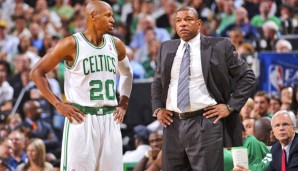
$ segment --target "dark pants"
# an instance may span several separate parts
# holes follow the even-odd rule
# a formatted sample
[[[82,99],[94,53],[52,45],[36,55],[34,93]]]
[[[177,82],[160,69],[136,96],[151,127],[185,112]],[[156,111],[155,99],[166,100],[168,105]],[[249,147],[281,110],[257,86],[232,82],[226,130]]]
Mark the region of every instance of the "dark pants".
[[[223,163],[223,130],[222,123],[212,124],[215,118],[207,119],[201,115],[199,115],[183,120],[182,120],[175,116],[172,118],[173,120],[172,124],[166,128],[164,128],[163,138],[162,157],[162,170],[165,171],[222,171],[224,170]]]

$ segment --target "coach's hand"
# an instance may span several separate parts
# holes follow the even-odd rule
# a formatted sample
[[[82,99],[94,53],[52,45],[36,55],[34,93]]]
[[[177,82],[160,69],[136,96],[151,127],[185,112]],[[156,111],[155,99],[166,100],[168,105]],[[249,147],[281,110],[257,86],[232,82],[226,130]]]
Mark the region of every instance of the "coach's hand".
[[[62,102],[60,103],[55,106],[58,111],[59,112],[63,115],[69,119],[70,123],[73,123],[73,119],[77,121],[78,123],[82,123],[84,120],[85,115],[82,111],[75,107],[71,104],[67,102],[65,103]]]
[[[114,116],[114,120],[117,121],[118,124],[121,124],[123,122],[125,114],[126,114],[126,111],[128,106],[128,102],[129,98],[126,96],[121,96],[119,102],[118,106],[116,106],[113,116]]]
[[[156,116],[157,116],[157,120],[162,124],[162,126],[166,128],[167,126],[171,124],[171,122],[173,122],[172,118],[173,114],[172,112],[164,108],[163,108],[159,110]]]
[[[205,112],[204,112],[203,116],[206,116],[206,118],[218,117],[214,120],[214,124],[215,124],[222,118],[223,118],[227,117],[230,113],[227,108],[225,104],[218,104],[216,105],[215,105],[204,108]]]

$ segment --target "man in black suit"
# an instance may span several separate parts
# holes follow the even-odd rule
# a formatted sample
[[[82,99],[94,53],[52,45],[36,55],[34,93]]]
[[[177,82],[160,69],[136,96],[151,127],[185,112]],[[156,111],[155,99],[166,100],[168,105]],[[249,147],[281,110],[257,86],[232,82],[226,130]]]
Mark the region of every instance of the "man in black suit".
[[[282,110],[273,115],[273,117],[271,121],[272,129],[273,127],[273,132],[276,138],[279,142],[277,142],[272,146],[271,150],[272,156],[272,160],[269,167],[266,171],[291,171],[298,170],[298,135],[295,131],[296,127],[296,118],[293,112],[284,110]]]
[[[179,40],[172,40],[162,43],[156,61],[157,66],[155,76],[152,85],[152,105],[154,114],[164,127],[163,141],[162,154],[163,152],[162,170],[180,171],[187,170],[213,170],[211,171],[223,170],[223,146],[238,146],[242,145],[241,132],[241,123],[239,115],[240,110],[247,100],[253,89],[255,81],[255,77],[253,72],[243,60],[239,58],[232,43],[226,38],[213,38],[204,36],[199,33],[201,22],[195,9],[190,7],[183,7],[176,12],[175,21],[175,25],[177,33],[181,39]]]

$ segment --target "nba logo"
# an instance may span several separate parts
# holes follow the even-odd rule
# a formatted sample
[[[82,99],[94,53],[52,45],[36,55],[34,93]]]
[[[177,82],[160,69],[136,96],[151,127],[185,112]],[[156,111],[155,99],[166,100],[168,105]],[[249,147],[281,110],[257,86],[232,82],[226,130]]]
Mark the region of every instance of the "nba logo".
[[[268,82],[269,86],[268,84],[269,95],[270,94],[277,96],[279,95],[279,92],[280,90],[283,86],[283,70],[282,66],[278,65],[270,65],[269,67]]]

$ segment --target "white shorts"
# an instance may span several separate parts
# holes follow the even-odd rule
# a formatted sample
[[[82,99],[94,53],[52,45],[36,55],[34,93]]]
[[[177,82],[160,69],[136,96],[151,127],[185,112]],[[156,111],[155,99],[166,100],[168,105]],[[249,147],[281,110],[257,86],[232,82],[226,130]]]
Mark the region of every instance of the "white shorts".
[[[94,114],[88,114],[82,110],[86,115],[83,123],[79,124],[75,122],[71,124],[67,118],[65,121],[65,125],[64,129],[62,145],[61,166],[61,171],[123,171],[122,152],[122,138],[120,129],[120,125],[114,120],[113,114],[98,115]]]

